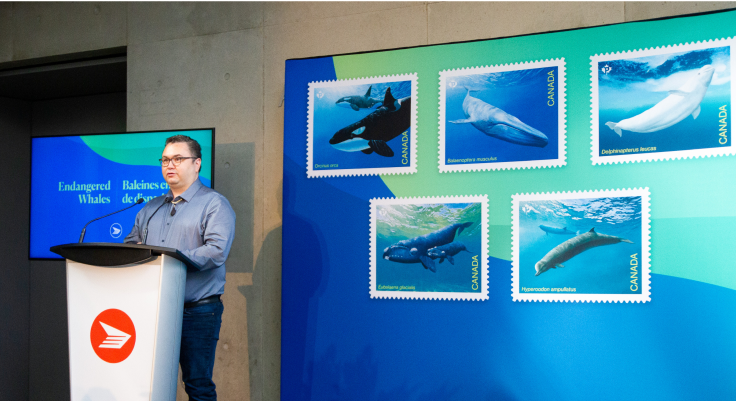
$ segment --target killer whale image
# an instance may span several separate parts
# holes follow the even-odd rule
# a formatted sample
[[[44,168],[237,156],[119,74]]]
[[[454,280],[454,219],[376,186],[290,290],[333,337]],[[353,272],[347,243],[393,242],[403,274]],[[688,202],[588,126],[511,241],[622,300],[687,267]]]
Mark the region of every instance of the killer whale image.
[[[634,243],[627,239],[595,232],[593,227],[591,230],[568,240],[557,246],[547,253],[540,261],[535,264],[536,276],[538,276],[551,268],[565,267],[562,263],[587,250],[600,246],[617,244],[621,242]]]
[[[539,225],[539,228],[545,231],[546,235],[552,234],[571,235],[580,235],[579,231],[575,232],[569,230],[565,227],[561,229],[560,228],[543,225]]]
[[[368,109],[372,108],[377,104],[381,104],[381,101],[370,97],[372,88],[371,84],[364,96],[347,96],[343,97],[336,101],[336,105],[340,107],[349,108],[355,111],[359,111],[361,109]]]
[[[386,248],[383,254],[383,258],[387,260],[402,263],[421,263],[425,268],[436,273],[436,266],[432,258],[429,257],[428,251],[433,248],[448,244],[454,241],[456,235],[460,235],[466,228],[473,224],[471,221],[464,223],[456,223],[430,233],[410,239],[400,241]]]
[[[427,255],[432,259],[440,259],[439,263],[442,263],[446,258],[450,264],[454,265],[454,261],[453,257],[462,251],[469,252],[464,244],[458,241],[454,241],[448,244],[432,248],[427,251]]]
[[[621,138],[623,130],[641,133],[651,133],[667,128],[691,116],[695,119],[699,116],[701,110],[700,105],[709,87],[716,69],[710,65],[705,65],[679,89],[670,91],[667,97],[642,113],[619,122],[609,122],[605,124]]]
[[[477,92],[477,90],[473,90],[466,87],[467,93],[462,105],[466,119],[454,120],[449,122],[455,124],[464,124],[468,123],[488,136],[501,140],[519,145],[544,148],[548,143],[548,137],[540,131],[526,124],[514,116],[509,114],[502,110],[470,95],[470,92]]]
[[[389,87],[386,91],[382,104],[373,112],[364,118],[337,131],[329,141],[332,146],[341,151],[352,152],[360,151],[366,154],[374,153],[386,157],[394,157],[394,151],[386,143],[409,129],[411,121],[411,96],[406,97],[398,100],[394,98]]]

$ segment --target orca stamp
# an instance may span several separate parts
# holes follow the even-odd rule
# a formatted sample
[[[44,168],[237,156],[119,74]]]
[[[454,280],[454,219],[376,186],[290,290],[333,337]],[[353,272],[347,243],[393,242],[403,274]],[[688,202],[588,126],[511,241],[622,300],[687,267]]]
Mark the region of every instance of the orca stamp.
[[[332,81],[310,82],[308,89],[309,102],[308,109],[307,174],[309,178],[318,177],[416,173],[417,89],[417,73],[388,76]]]
[[[487,195],[477,196],[458,196],[407,198],[373,198],[370,203],[370,298],[397,298],[451,300],[488,300],[488,204]]]
[[[554,193],[517,194],[512,197],[512,300],[517,301],[636,302],[650,302],[650,217],[648,188]]]
[[[711,156],[732,155],[736,149],[732,139],[732,106],[736,85],[732,78],[735,66],[732,60],[735,39],[724,39],[597,55],[591,56],[591,156],[593,164],[648,161]]]
[[[440,71],[439,104],[439,172],[449,172],[527,168],[559,167],[565,165],[566,100],[565,83],[565,59],[556,59],[543,61]]]

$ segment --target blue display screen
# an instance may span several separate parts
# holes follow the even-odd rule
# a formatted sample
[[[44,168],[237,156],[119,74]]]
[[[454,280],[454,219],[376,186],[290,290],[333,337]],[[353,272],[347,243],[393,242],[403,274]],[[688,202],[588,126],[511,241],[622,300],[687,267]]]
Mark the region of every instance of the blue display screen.
[[[214,129],[131,133],[32,138],[31,177],[30,247],[29,258],[61,258],[49,250],[51,246],[76,242],[84,225],[91,220],[134,204],[141,197],[146,201],[166,193],[169,189],[162,175],[159,161],[168,137],[179,134],[188,136],[196,140],[202,148],[202,165],[199,177],[204,185],[212,187]],[[87,227],[85,242],[122,242],[133,226],[136,214],[144,205],[140,205],[93,223]]]

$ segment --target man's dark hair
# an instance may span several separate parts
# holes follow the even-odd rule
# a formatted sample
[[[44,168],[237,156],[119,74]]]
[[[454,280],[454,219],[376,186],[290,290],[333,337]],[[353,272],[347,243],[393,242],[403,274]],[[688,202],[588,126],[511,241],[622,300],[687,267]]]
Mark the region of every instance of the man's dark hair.
[[[166,146],[172,143],[186,143],[193,157],[202,159],[201,151],[201,147],[197,141],[187,136],[183,135],[175,135],[166,139],[165,147]]]

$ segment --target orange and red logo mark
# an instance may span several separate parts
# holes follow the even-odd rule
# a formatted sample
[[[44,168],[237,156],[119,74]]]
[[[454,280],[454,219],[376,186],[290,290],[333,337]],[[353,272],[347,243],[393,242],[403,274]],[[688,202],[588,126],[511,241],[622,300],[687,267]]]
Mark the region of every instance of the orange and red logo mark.
[[[128,358],[134,349],[136,338],[135,328],[133,323],[129,316],[123,311],[116,309],[109,309],[102,312],[95,318],[90,331],[90,338],[92,347],[95,353],[103,360],[109,363],[118,363],[123,361]]]

